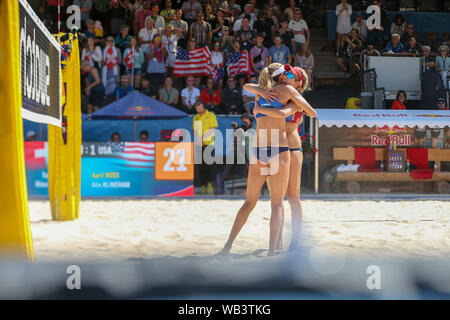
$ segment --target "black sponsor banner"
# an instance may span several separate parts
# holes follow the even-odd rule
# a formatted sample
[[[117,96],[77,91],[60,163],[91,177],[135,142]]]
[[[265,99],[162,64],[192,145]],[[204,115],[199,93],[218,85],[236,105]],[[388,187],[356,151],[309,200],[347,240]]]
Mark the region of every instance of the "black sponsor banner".
[[[61,93],[60,70],[60,52],[58,43],[47,30],[26,1],[20,0],[19,4],[20,34],[20,54],[21,76],[22,104],[22,115],[25,119],[36,122],[56,125],[61,126],[61,102],[60,97]]]

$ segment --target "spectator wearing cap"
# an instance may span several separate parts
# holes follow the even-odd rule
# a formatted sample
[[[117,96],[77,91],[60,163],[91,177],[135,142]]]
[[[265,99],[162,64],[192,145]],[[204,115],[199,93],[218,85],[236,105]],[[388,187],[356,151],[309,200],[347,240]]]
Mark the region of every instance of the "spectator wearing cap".
[[[186,41],[188,34],[188,25],[186,21],[182,20],[182,10],[178,8],[175,12],[175,19],[170,22],[169,21],[169,25],[173,25],[175,34],[178,38],[178,45],[184,48],[186,48]]]
[[[391,54],[401,54],[403,51],[403,45],[400,41],[400,35],[397,34],[393,34],[391,37],[391,41],[389,42],[384,50],[384,53]]]
[[[296,54],[295,53],[295,46],[294,35],[292,31],[288,29],[289,20],[285,19],[281,21],[280,25],[281,27],[279,31],[279,35],[280,35],[282,39],[282,43],[287,47],[288,47],[291,52],[292,55]]]
[[[212,35],[211,28],[210,24],[205,21],[204,20],[204,14],[201,10],[197,14],[197,21],[195,21],[190,27],[189,39],[195,39],[198,47],[209,46],[210,46],[212,39]]]
[[[165,0],[165,9],[161,11],[160,15],[164,18],[166,24],[167,24],[173,20],[175,19],[175,11],[172,7],[172,1],[170,0]]]
[[[242,25],[241,29],[236,32],[236,34],[235,39],[241,43],[241,49],[244,50],[250,51],[250,49],[254,46],[255,42],[255,35],[254,31],[250,29],[249,23],[251,18],[250,15],[245,15],[243,19],[242,20]]]
[[[336,50],[337,56],[343,40],[343,35],[351,32],[352,27],[350,18],[352,14],[352,6],[346,2],[348,0],[341,0],[341,3],[338,4],[335,11],[337,18],[336,33],[337,31]]]
[[[449,107],[446,102],[445,98],[441,97],[439,99],[438,97],[437,104],[437,110],[449,110]]]
[[[268,49],[263,45],[264,37],[261,33],[256,36],[256,45],[249,51],[253,71],[255,71],[259,76],[260,72],[264,69],[264,67],[269,65],[269,58],[268,60],[269,54]]]
[[[227,82],[227,86],[223,89],[222,94],[222,103],[225,114],[230,114],[237,115],[242,113],[242,96],[241,91],[236,84],[235,78],[229,77]]]
[[[198,12],[202,11],[202,5],[198,2],[195,0],[186,0],[182,5],[181,10],[182,8],[183,15],[185,20],[190,24],[196,21],[197,15]]]
[[[397,33],[395,34],[403,35],[406,30],[406,23],[404,18],[401,14],[397,14],[394,18],[394,20],[391,25],[390,32],[392,34]]]
[[[415,38],[414,37],[410,37],[407,44],[403,47],[402,55],[411,56],[415,56],[413,57],[420,56],[423,54],[422,47],[417,42]]]
[[[36,141],[37,139],[37,135],[35,131],[31,130],[29,130],[26,134],[26,139],[24,140],[29,141]]]
[[[397,93],[396,100],[393,101],[391,108],[392,110],[396,109],[397,110],[405,110],[406,108],[406,102],[407,98],[406,96],[406,92],[402,90],[399,90]]]
[[[356,20],[352,25],[352,29],[357,29],[361,38],[365,41],[367,37],[368,27],[367,29],[367,24],[366,20],[364,20],[360,12],[357,12],[355,16],[355,20]]]
[[[447,79],[448,74],[450,71],[450,59],[448,56],[448,50],[449,50],[447,45],[442,45],[439,47],[439,51],[440,55],[436,57],[436,69],[439,73],[444,84],[444,88],[449,89]]]
[[[302,13],[300,9],[296,8],[294,11],[294,19],[289,22],[288,28],[292,31],[294,35],[295,47],[295,51],[298,51],[301,47],[301,45],[305,43],[308,44],[310,43],[310,32],[307,25],[306,21],[302,19]]]
[[[146,18],[152,14],[152,12],[149,8],[149,1],[147,0],[143,0],[142,3],[142,9],[138,10],[135,15],[134,24],[134,28],[135,34],[138,34],[145,26],[146,28]]]
[[[273,46],[269,49],[269,64],[276,62],[283,64],[290,64],[291,60],[291,54],[289,49],[283,44],[282,45],[282,40],[280,35],[276,35],[274,39],[275,45]]]
[[[120,79],[120,85],[116,87],[114,91],[115,99],[116,100],[118,100],[133,92],[134,89],[133,88],[130,84],[129,76],[125,75],[122,75]]]
[[[367,48],[361,52],[359,63],[360,68],[364,69],[363,70],[367,67],[365,66],[364,65],[365,57],[370,56],[380,56],[380,52],[379,51],[375,49],[373,45],[367,45]]]

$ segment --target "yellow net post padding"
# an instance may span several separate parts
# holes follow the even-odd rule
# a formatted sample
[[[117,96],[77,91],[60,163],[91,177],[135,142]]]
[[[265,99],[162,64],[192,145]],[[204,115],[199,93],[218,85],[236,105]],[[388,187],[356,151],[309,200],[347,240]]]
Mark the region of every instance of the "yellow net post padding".
[[[0,20],[5,25],[0,35],[0,60],[2,64],[2,75],[0,79],[0,96],[3,106],[0,118],[0,145],[2,149],[0,160],[1,175],[0,182],[0,253],[13,255],[30,261],[34,260],[32,241],[28,209],[28,202],[25,171],[24,148],[23,126],[21,114],[22,100],[20,74],[19,1],[0,1]]]
[[[49,158],[48,166],[49,178],[49,196],[51,207],[52,218],[55,220],[74,220],[78,218],[79,214],[80,189],[81,171],[81,143],[82,139],[81,116],[80,67],[78,38],[74,35],[70,34],[69,39],[65,42],[60,44],[70,44],[72,49],[70,55],[64,63],[62,74],[62,101],[64,108],[63,116],[65,116],[67,122],[66,143],[64,143],[62,128],[49,125],[48,130]]]

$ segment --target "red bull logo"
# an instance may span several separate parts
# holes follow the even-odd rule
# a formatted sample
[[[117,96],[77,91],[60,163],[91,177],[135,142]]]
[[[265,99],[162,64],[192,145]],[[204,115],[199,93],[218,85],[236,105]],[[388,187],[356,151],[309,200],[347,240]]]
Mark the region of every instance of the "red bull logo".
[[[389,134],[400,133],[406,133],[407,131],[405,127],[400,127],[396,125],[392,127],[390,127],[387,125],[386,125],[382,127],[376,127],[375,133],[385,133]]]
[[[385,137],[381,137],[377,135],[371,135],[371,145],[374,146],[386,146],[386,142],[389,138],[389,144],[394,144],[398,146],[406,146],[411,145],[411,135],[407,134],[402,136],[394,135],[389,136]]]

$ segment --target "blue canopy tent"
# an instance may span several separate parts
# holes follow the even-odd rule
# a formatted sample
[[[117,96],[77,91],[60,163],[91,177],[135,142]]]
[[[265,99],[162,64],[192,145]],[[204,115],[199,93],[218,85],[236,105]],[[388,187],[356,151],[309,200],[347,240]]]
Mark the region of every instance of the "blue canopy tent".
[[[189,115],[188,114],[173,107],[135,91],[120,99],[98,110],[92,114],[91,119],[134,119],[134,127],[135,141],[137,137],[136,120],[141,119],[150,119],[161,118],[170,119],[186,117]]]

